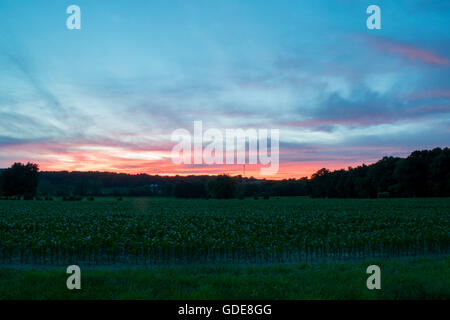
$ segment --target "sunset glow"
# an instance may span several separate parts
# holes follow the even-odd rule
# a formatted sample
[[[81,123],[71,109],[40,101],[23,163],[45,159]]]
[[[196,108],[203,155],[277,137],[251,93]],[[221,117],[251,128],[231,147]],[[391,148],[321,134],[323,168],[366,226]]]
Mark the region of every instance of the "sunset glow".
[[[170,153],[176,142],[171,140],[172,131],[181,128],[192,131],[194,121],[201,120],[206,128],[280,129],[279,173],[264,178],[275,179],[308,177],[321,168],[337,169],[372,163],[385,156],[406,156],[414,150],[448,146],[450,139],[450,84],[449,9],[445,4],[426,5],[412,0],[406,10],[398,1],[378,1],[386,18],[381,30],[368,30],[365,25],[366,1],[306,1],[273,5],[252,1],[195,1],[176,6],[163,2],[136,1],[131,7],[126,1],[114,1],[106,6],[100,1],[77,0],[84,13],[82,30],[66,30],[64,8],[53,1],[20,1],[2,0],[0,7],[0,169],[17,161],[38,163],[43,171],[103,171],[165,175],[226,174],[262,177],[258,165],[234,165],[175,165]]]

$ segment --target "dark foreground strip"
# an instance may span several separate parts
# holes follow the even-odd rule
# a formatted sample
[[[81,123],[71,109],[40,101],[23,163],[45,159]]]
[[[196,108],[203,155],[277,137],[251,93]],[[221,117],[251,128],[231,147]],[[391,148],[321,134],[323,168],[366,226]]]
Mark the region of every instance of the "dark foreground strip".
[[[58,319],[74,318],[81,319],[102,319],[112,316],[127,320],[136,319],[319,319],[323,317],[334,319],[338,316],[342,316],[346,319],[384,319],[388,317],[404,317],[423,311],[437,314],[442,311],[448,310],[448,300],[436,301],[304,301],[246,300],[224,300],[216,301],[198,300],[190,301],[170,301],[0,301],[0,316],[10,314],[16,318],[23,313],[35,317],[39,315],[46,319],[54,317]]]

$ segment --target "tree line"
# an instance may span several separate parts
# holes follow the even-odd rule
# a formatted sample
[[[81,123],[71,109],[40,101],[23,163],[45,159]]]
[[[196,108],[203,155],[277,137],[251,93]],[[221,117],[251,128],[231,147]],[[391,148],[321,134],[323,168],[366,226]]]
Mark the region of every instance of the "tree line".
[[[233,198],[283,196],[297,196],[353,198],[400,197],[443,197],[450,196],[450,149],[436,148],[432,150],[415,151],[406,158],[386,157],[371,165],[363,165],[353,168],[331,171],[323,167],[309,178],[277,180],[256,179],[239,176],[231,177],[226,175],[214,176],[176,176],[172,177],[142,174],[135,175],[104,172],[39,172],[38,165],[31,163],[26,164],[16,163],[9,168],[0,171],[0,194],[4,197],[21,197],[29,199],[34,197],[57,196],[65,197],[78,196],[94,197],[99,196],[169,196],[181,198]]]
[[[385,157],[377,162],[368,166],[364,165],[354,168],[350,167],[346,170],[337,170],[332,172],[324,168],[314,173],[309,181],[309,195],[313,197],[362,198],[389,197],[450,197],[450,148],[436,148],[432,150],[414,151],[407,158]]]

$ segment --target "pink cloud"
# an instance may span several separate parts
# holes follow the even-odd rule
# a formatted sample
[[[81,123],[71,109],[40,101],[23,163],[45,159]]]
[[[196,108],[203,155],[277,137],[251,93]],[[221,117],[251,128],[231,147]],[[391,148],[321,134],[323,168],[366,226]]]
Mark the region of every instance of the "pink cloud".
[[[38,163],[42,171],[104,171],[135,174],[142,173],[172,176],[177,175],[213,175],[218,174],[243,175],[243,165],[177,165],[172,162],[168,148],[161,143],[153,147],[140,148],[133,145],[110,145],[105,141],[92,142],[82,141],[64,142],[32,143],[0,146],[0,159],[1,167],[10,166],[14,161],[26,162],[30,161]],[[276,175],[266,176],[266,178],[273,179],[300,178],[311,174],[324,167],[334,170],[376,161],[386,154],[406,154],[407,148],[379,146],[360,146],[330,147],[317,145],[308,147],[290,146],[283,147],[280,151],[280,168]],[[261,165],[245,165],[246,177],[252,176],[262,178],[260,171]],[[149,154],[159,155],[159,159],[145,158]],[[439,106],[433,107],[440,110]]]
[[[426,99],[433,98],[450,98],[450,89],[435,89],[431,90],[426,90],[410,94],[403,97],[404,98],[410,100]]]
[[[435,105],[431,106],[428,106],[412,108],[410,112],[410,113],[417,114],[421,114],[440,113],[446,113],[450,112],[450,106],[442,105]]]
[[[428,50],[423,49],[407,44],[393,41],[385,39],[378,39],[374,42],[377,49],[391,53],[400,55],[405,57],[412,61],[419,61],[424,63],[440,65],[441,66],[450,66],[450,60],[444,57],[439,56],[439,55]]]

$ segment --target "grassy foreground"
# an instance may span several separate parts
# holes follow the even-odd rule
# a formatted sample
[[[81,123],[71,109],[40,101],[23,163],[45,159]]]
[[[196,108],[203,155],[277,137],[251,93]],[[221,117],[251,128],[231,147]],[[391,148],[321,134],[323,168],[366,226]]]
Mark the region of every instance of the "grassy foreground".
[[[223,299],[450,299],[450,256],[446,257],[427,257],[386,260],[373,259],[362,262],[350,263],[295,264],[275,265],[231,266],[187,266],[128,269],[90,269],[82,267],[81,290],[67,290],[66,285],[67,276],[64,268],[42,270],[0,268],[0,299]],[[381,290],[368,290],[366,286],[366,267],[375,263],[381,267]]]

